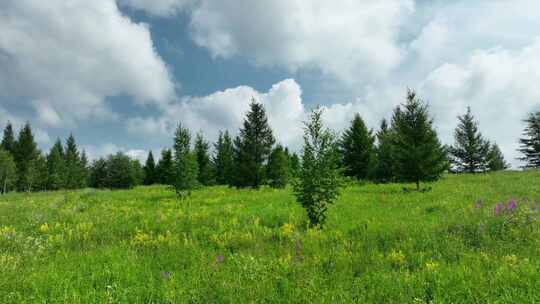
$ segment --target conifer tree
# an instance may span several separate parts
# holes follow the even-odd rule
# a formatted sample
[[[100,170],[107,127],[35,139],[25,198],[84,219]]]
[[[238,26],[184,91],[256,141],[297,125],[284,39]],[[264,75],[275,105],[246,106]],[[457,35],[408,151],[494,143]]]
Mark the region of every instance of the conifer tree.
[[[152,185],[157,182],[156,181],[156,167],[155,162],[152,151],[150,149],[144,168],[144,184],[147,185]]]
[[[77,189],[82,187],[84,183],[84,178],[82,175],[83,170],[81,164],[81,160],[74,136],[71,133],[66,142],[65,157],[65,185],[67,189]]]
[[[14,160],[11,154],[7,151],[0,147],[0,193],[4,194],[11,190],[15,185],[17,176],[16,175],[16,165]]]
[[[302,164],[298,180],[294,184],[294,192],[299,203],[306,209],[310,222],[312,226],[323,225],[326,218],[326,212],[329,205],[334,203],[339,195],[339,189],[342,181],[341,170],[339,167],[339,156],[337,140],[334,135],[330,130],[323,127],[322,120],[322,109],[317,109],[311,112],[309,119],[305,124],[304,139],[304,144],[302,158]]]
[[[50,190],[57,190],[65,188],[65,169],[64,152],[62,144],[59,138],[51,149],[47,157],[47,163],[48,177],[47,188]]]
[[[106,188],[115,189],[127,189],[131,188],[136,185],[136,178],[135,173],[133,169],[133,163],[131,159],[126,155],[121,152],[109,156],[106,161],[105,171],[106,173],[105,178],[103,182]]]
[[[353,177],[359,180],[367,179],[370,174],[372,173],[374,161],[374,136],[372,135],[372,131],[368,130],[363,120],[359,114],[356,114],[353,119],[349,128],[343,134],[339,145],[342,158],[342,164],[345,169],[343,173],[347,176]]]
[[[133,176],[133,182],[132,186],[137,186],[142,185],[145,177],[145,173],[143,168],[139,160],[135,159],[134,159],[132,160],[131,161],[131,173]]]
[[[11,154],[13,158],[14,156],[15,158],[14,154],[16,153],[16,144],[15,137],[12,124],[8,122],[3,132],[3,138],[0,147]]]
[[[199,184],[207,186],[214,184],[214,174],[210,158],[209,151],[209,144],[204,138],[202,133],[198,133],[196,137],[194,148],[197,161],[198,165],[198,174],[197,179]]]
[[[47,190],[48,178],[47,160],[40,152],[35,160],[32,161],[30,177],[31,181],[31,191],[42,191]]]
[[[394,111],[392,121],[392,128],[395,132],[392,137],[393,149],[392,153],[395,158],[395,172],[398,180],[405,182],[415,182],[417,190],[420,190],[420,181],[433,181],[438,180],[448,166],[445,151],[439,140],[436,132],[433,127],[433,121],[428,115],[428,108],[422,101],[417,98],[416,94],[413,90],[409,90],[407,94],[407,100],[402,106],[398,106]]]
[[[289,181],[291,172],[289,163],[290,157],[286,151],[281,145],[277,145],[272,151],[269,157],[266,176],[269,185],[273,188],[285,188]]]
[[[527,125],[523,133],[524,137],[519,140],[520,144],[519,153],[520,151],[524,156],[518,159],[524,162],[523,169],[540,169],[540,112],[535,113],[530,113],[528,117],[524,121]]]
[[[81,171],[81,179],[82,183],[81,185],[83,188],[88,186],[89,174],[89,163],[88,158],[86,154],[86,151],[83,149],[81,153],[80,161]]]
[[[234,164],[233,156],[234,150],[232,140],[230,136],[228,130],[224,132],[220,132],[218,140],[214,145],[215,149],[215,155],[213,161],[216,182],[221,185],[232,185]]]
[[[290,174],[291,178],[295,178],[299,177],[301,165],[300,162],[300,158],[299,158],[297,153],[292,153],[290,156],[289,162],[290,166]]]
[[[386,182],[390,182],[394,180],[394,163],[392,155],[392,131],[389,129],[387,121],[384,118],[381,122],[380,128],[376,135],[377,140],[376,153],[375,169],[374,176],[376,181],[384,183]]]
[[[37,168],[34,167],[39,156],[39,151],[35,142],[29,121],[27,122],[19,133],[19,135],[15,149],[16,153],[13,155],[17,166],[17,177],[18,175],[17,187],[19,191],[31,191],[35,180],[37,177]]]
[[[257,188],[264,183],[265,165],[275,140],[268,122],[264,106],[253,99],[250,105],[250,110],[247,115],[239,134],[234,142],[234,150],[235,170],[234,185],[237,187],[250,187]]]
[[[155,182],[165,185],[173,185],[175,178],[175,170],[172,152],[170,149],[163,149],[161,154],[161,158],[158,162],[156,169],[156,175]]]
[[[191,138],[190,132],[187,128],[183,127],[181,123],[179,123],[176,130],[174,139],[175,161],[174,165],[175,167],[175,177],[173,185],[177,195],[181,198],[185,197],[186,195],[190,195],[191,191],[197,187],[198,183],[197,179],[199,170],[196,155],[191,150],[190,144]]]
[[[490,147],[490,143],[483,137],[478,128],[478,124],[475,120],[471,112],[470,107],[468,107],[465,115],[458,117],[459,123],[455,131],[455,144],[449,150],[454,168],[452,168],[458,172],[463,172],[472,173],[483,172],[488,169],[488,154]]]
[[[94,161],[91,166],[90,171],[89,183],[90,187],[97,188],[105,188],[107,184],[107,162],[104,158],[100,158],[100,159]]]
[[[488,158],[488,167],[489,171],[498,171],[505,170],[509,168],[509,165],[505,160],[504,156],[502,152],[497,144],[492,144],[489,150],[487,160]]]

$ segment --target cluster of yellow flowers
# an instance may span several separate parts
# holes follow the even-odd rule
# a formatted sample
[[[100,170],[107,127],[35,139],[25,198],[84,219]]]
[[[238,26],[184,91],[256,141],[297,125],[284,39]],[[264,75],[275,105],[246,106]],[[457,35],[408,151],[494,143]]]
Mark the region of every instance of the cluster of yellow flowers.
[[[15,270],[20,263],[20,258],[12,255],[6,254],[0,254],[0,269],[5,270]]]
[[[14,239],[17,233],[14,227],[10,226],[1,226],[0,229],[0,239]]]
[[[159,234],[155,235],[152,233],[146,233],[140,230],[137,230],[135,235],[130,242],[132,246],[141,247],[157,247],[161,245],[169,245],[173,243],[174,239],[171,232],[167,230],[165,234]]]
[[[287,238],[293,235],[295,229],[294,225],[289,223],[285,223],[281,228],[281,235]]]
[[[397,250],[393,250],[389,253],[388,258],[394,267],[401,267],[405,265],[406,261],[405,256],[401,251],[402,250],[395,251]]]

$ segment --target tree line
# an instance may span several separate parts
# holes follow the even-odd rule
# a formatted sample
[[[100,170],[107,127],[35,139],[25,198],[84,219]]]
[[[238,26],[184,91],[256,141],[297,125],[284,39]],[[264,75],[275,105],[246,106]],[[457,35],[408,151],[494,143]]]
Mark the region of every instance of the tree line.
[[[48,153],[44,154],[37,148],[29,122],[24,125],[16,138],[12,125],[8,122],[4,130],[0,151],[0,185],[2,193],[10,191],[30,191],[74,189],[86,187],[107,188],[128,188],[138,185],[164,184],[173,186],[180,197],[198,186],[219,185],[257,188],[263,185],[282,188],[301,177],[302,169],[307,165],[305,155],[308,147],[306,141],[301,155],[289,151],[287,147],[277,143],[269,124],[263,105],[252,99],[250,108],[237,135],[233,138],[228,130],[220,132],[216,143],[211,144],[200,131],[192,140],[192,133],[180,123],[176,130],[172,147],[163,149],[158,161],[151,150],[144,165],[120,152],[89,163],[85,151],[80,151],[72,134],[64,142],[57,140]],[[413,182],[420,190],[420,182],[437,180],[444,171],[459,173],[464,172],[473,173],[503,170],[509,167],[499,147],[485,138],[479,130],[478,123],[469,109],[460,117],[454,134],[455,142],[452,146],[442,145],[434,128],[426,103],[419,99],[413,90],[409,90],[405,102],[394,109],[390,122],[383,119],[377,131],[369,130],[360,114],[356,114],[345,131],[340,136],[330,130],[335,157],[341,175],[352,179],[379,182]],[[525,121],[527,125],[520,143],[524,168],[538,168],[540,164],[540,113],[531,113]],[[321,143],[313,142],[314,147]]]

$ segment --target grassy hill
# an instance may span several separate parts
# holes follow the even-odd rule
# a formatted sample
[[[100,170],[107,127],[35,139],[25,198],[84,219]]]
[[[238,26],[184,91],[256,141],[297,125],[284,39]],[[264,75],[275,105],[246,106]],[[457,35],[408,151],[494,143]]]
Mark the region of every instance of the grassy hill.
[[[453,175],[431,185],[432,191],[426,193],[404,192],[402,184],[347,186],[337,204],[328,209],[328,223],[323,230],[308,229],[303,209],[296,203],[290,190],[237,190],[224,187],[213,187],[196,191],[190,199],[178,202],[172,190],[162,186],[142,187],[127,191],[102,191],[90,190],[33,194],[12,194],[0,197],[0,303],[269,303],[422,303],[431,301],[435,303],[529,303],[540,302],[540,215],[536,201],[540,203],[540,172],[506,172],[486,175]],[[503,202],[497,215],[495,203]],[[517,208],[513,208],[511,199],[517,201]]]

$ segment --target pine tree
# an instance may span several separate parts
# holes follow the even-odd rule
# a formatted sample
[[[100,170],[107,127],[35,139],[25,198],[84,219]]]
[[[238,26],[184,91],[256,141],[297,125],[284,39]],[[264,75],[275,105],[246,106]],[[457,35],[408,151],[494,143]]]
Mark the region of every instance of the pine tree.
[[[8,122],[4,130],[2,143],[0,145],[5,151],[9,152],[12,156],[13,157],[15,157],[16,149],[16,144],[15,137],[12,124]]]
[[[37,175],[37,168],[34,167],[39,156],[39,151],[35,142],[29,121],[27,122],[20,132],[15,149],[16,153],[13,155],[17,166],[17,177],[18,175],[17,187],[19,191],[31,191],[35,179]]]
[[[395,158],[395,172],[398,179],[404,182],[415,182],[417,190],[420,190],[420,181],[433,181],[438,180],[448,166],[445,152],[441,144],[433,127],[433,122],[428,115],[428,108],[422,101],[417,98],[416,94],[413,90],[408,90],[406,103],[394,110],[392,121],[392,127],[395,133],[392,137],[393,149],[393,155]]]
[[[289,182],[291,173],[289,161],[290,157],[286,151],[281,145],[277,145],[272,151],[269,157],[266,176],[269,185],[273,188],[285,188]]]
[[[17,176],[16,175],[16,165],[14,160],[11,154],[7,151],[0,147],[0,193],[4,194],[11,190],[15,185]]]
[[[502,152],[497,144],[492,144],[489,150],[487,160],[488,158],[488,167],[489,171],[498,171],[505,170],[509,168],[509,165],[505,160],[504,156]]]
[[[89,172],[89,163],[88,158],[86,154],[86,151],[83,149],[81,153],[80,161],[81,175],[81,186],[84,188],[88,186],[90,173]]]
[[[540,167],[540,111],[535,113],[530,113],[527,119],[523,120],[527,125],[523,133],[524,137],[519,140],[521,146],[519,150],[524,156],[518,159],[526,163],[522,167],[525,169],[532,169],[530,168],[539,169]]]
[[[74,136],[71,133],[66,142],[65,157],[65,173],[66,181],[65,185],[67,189],[77,189],[83,186],[84,182],[82,174],[83,170],[82,169],[80,155],[76,143]]]
[[[375,169],[374,176],[376,181],[384,183],[393,181],[395,176],[394,175],[394,163],[392,155],[392,131],[388,127],[387,120],[383,119],[379,130],[376,134],[377,141],[376,152]]]
[[[349,128],[343,134],[340,143],[340,152],[342,156],[342,164],[345,169],[344,172],[346,176],[354,177],[359,180],[367,179],[370,174],[372,173],[374,161],[374,136],[372,135],[372,131],[368,130],[363,120],[359,114],[356,114],[353,119]]]
[[[209,150],[209,144],[204,138],[202,133],[198,133],[196,137],[195,144],[194,148],[199,170],[197,179],[200,184],[206,186],[214,184],[214,174],[212,166],[210,159]]]
[[[290,166],[290,175],[292,178],[296,178],[299,177],[301,165],[300,163],[300,159],[296,153],[292,153],[290,156],[289,162]]]
[[[213,161],[216,182],[221,185],[231,185],[233,182],[233,177],[234,161],[233,156],[234,150],[232,140],[230,136],[228,131],[220,132],[217,143],[214,144],[215,150],[216,152]]]
[[[47,185],[48,190],[57,190],[65,188],[65,171],[64,150],[60,139],[58,139],[51,149],[47,157],[48,180]]]
[[[174,188],[178,197],[182,198],[190,195],[191,191],[197,187],[198,183],[197,179],[199,170],[196,155],[191,150],[190,144],[191,138],[190,132],[187,128],[183,127],[181,123],[179,123],[176,130],[174,139],[175,159],[174,165],[175,167],[175,177],[173,185]]]
[[[156,168],[156,175],[155,182],[165,185],[173,185],[175,178],[175,170],[172,153],[171,149],[163,149],[161,155],[161,159],[160,159]]]
[[[473,116],[469,107],[466,114],[458,117],[459,121],[459,124],[455,131],[455,145],[449,148],[449,150],[454,168],[458,172],[463,172],[472,173],[483,172],[488,169],[488,154],[490,147],[490,143],[486,140],[484,138],[478,129],[478,125]]]
[[[243,123],[243,126],[234,142],[234,150],[235,170],[234,185],[237,187],[250,187],[257,188],[264,183],[265,165],[275,141],[271,129],[269,125],[263,105],[252,99],[249,111],[246,118]]]
[[[342,180],[339,165],[339,158],[338,145],[334,135],[330,130],[324,128],[322,122],[322,110],[316,109],[310,115],[309,120],[305,123],[304,144],[302,158],[302,166],[300,171],[299,178],[294,184],[294,192],[299,203],[306,209],[310,222],[312,226],[323,225],[326,218],[326,212],[329,205],[333,203],[339,195],[339,190]]]
[[[147,185],[152,185],[157,182],[156,181],[156,167],[155,162],[152,151],[149,151],[149,152],[144,168],[144,184]]]

